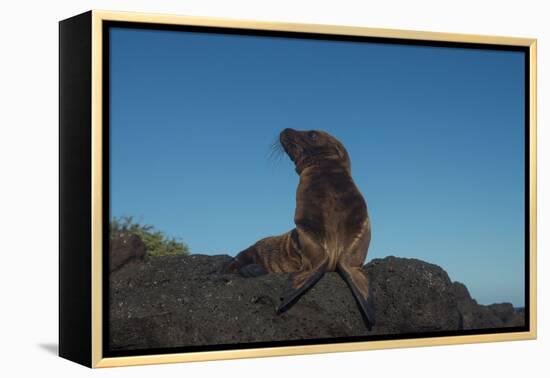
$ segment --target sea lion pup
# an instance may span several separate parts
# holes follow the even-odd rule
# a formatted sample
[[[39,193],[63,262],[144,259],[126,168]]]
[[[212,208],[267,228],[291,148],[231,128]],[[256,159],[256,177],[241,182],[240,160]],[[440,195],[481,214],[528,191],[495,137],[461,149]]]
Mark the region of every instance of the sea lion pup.
[[[371,237],[371,228],[366,203],[351,176],[351,167],[349,155],[344,147],[337,139],[325,132],[316,130],[304,131],[285,129],[280,134],[280,142],[288,156],[295,164],[296,171],[300,177],[296,198],[295,222],[296,228],[282,235],[264,238],[238,254],[225,268],[225,272],[239,273],[244,276],[253,277],[268,273],[291,272],[288,288],[276,313],[282,313],[288,309],[327,272],[337,271],[349,286],[358,304],[368,329],[374,325],[374,316],[369,297],[369,285],[362,267],[366,257]]]

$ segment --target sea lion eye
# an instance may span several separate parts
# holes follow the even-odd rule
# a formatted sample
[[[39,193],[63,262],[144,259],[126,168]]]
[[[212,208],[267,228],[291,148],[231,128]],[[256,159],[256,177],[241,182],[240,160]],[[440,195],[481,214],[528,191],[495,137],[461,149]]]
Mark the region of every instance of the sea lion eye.
[[[318,135],[317,133],[312,131],[313,132],[309,132],[308,136],[312,139],[316,139]]]

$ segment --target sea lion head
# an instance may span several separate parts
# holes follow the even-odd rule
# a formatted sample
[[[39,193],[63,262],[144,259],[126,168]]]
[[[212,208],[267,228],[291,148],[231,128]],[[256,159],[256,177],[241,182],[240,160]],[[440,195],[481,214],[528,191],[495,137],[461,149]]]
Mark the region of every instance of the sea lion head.
[[[341,167],[351,173],[351,165],[348,153],[341,142],[331,135],[326,132],[319,130],[307,130],[303,131],[286,128],[280,134],[280,142],[288,156],[295,164],[297,173],[300,174],[306,168],[316,166],[323,168],[332,168]]]

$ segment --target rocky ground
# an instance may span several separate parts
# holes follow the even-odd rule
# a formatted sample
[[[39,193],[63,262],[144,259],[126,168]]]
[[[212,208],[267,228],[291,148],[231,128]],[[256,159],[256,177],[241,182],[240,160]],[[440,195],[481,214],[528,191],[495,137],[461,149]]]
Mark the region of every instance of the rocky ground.
[[[113,350],[125,350],[270,341],[297,340],[372,335],[379,335],[524,326],[524,313],[513,308],[511,304],[480,305],[472,298],[463,284],[451,281],[443,268],[419,260],[391,257],[372,260],[364,268],[372,287],[372,296],[376,317],[376,324],[370,333],[366,328],[350,290],[337,273],[328,273],[286,313],[277,316],[275,311],[286,284],[287,274],[272,274],[256,278],[245,278],[232,274],[218,274],[219,269],[231,258],[227,256],[188,255],[184,256],[152,257],[131,261],[110,274],[110,345]]]

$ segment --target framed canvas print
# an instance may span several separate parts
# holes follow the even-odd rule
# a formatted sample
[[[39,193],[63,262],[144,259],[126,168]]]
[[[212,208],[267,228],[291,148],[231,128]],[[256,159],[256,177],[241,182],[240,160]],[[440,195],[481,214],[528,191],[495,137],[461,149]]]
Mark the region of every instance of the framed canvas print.
[[[99,367],[527,339],[536,338],[536,43],[534,39],[420,32],[323,25],[276,23],[99,11],[91,11],[60,22],[60,313],[59,355],[89,367]]]

